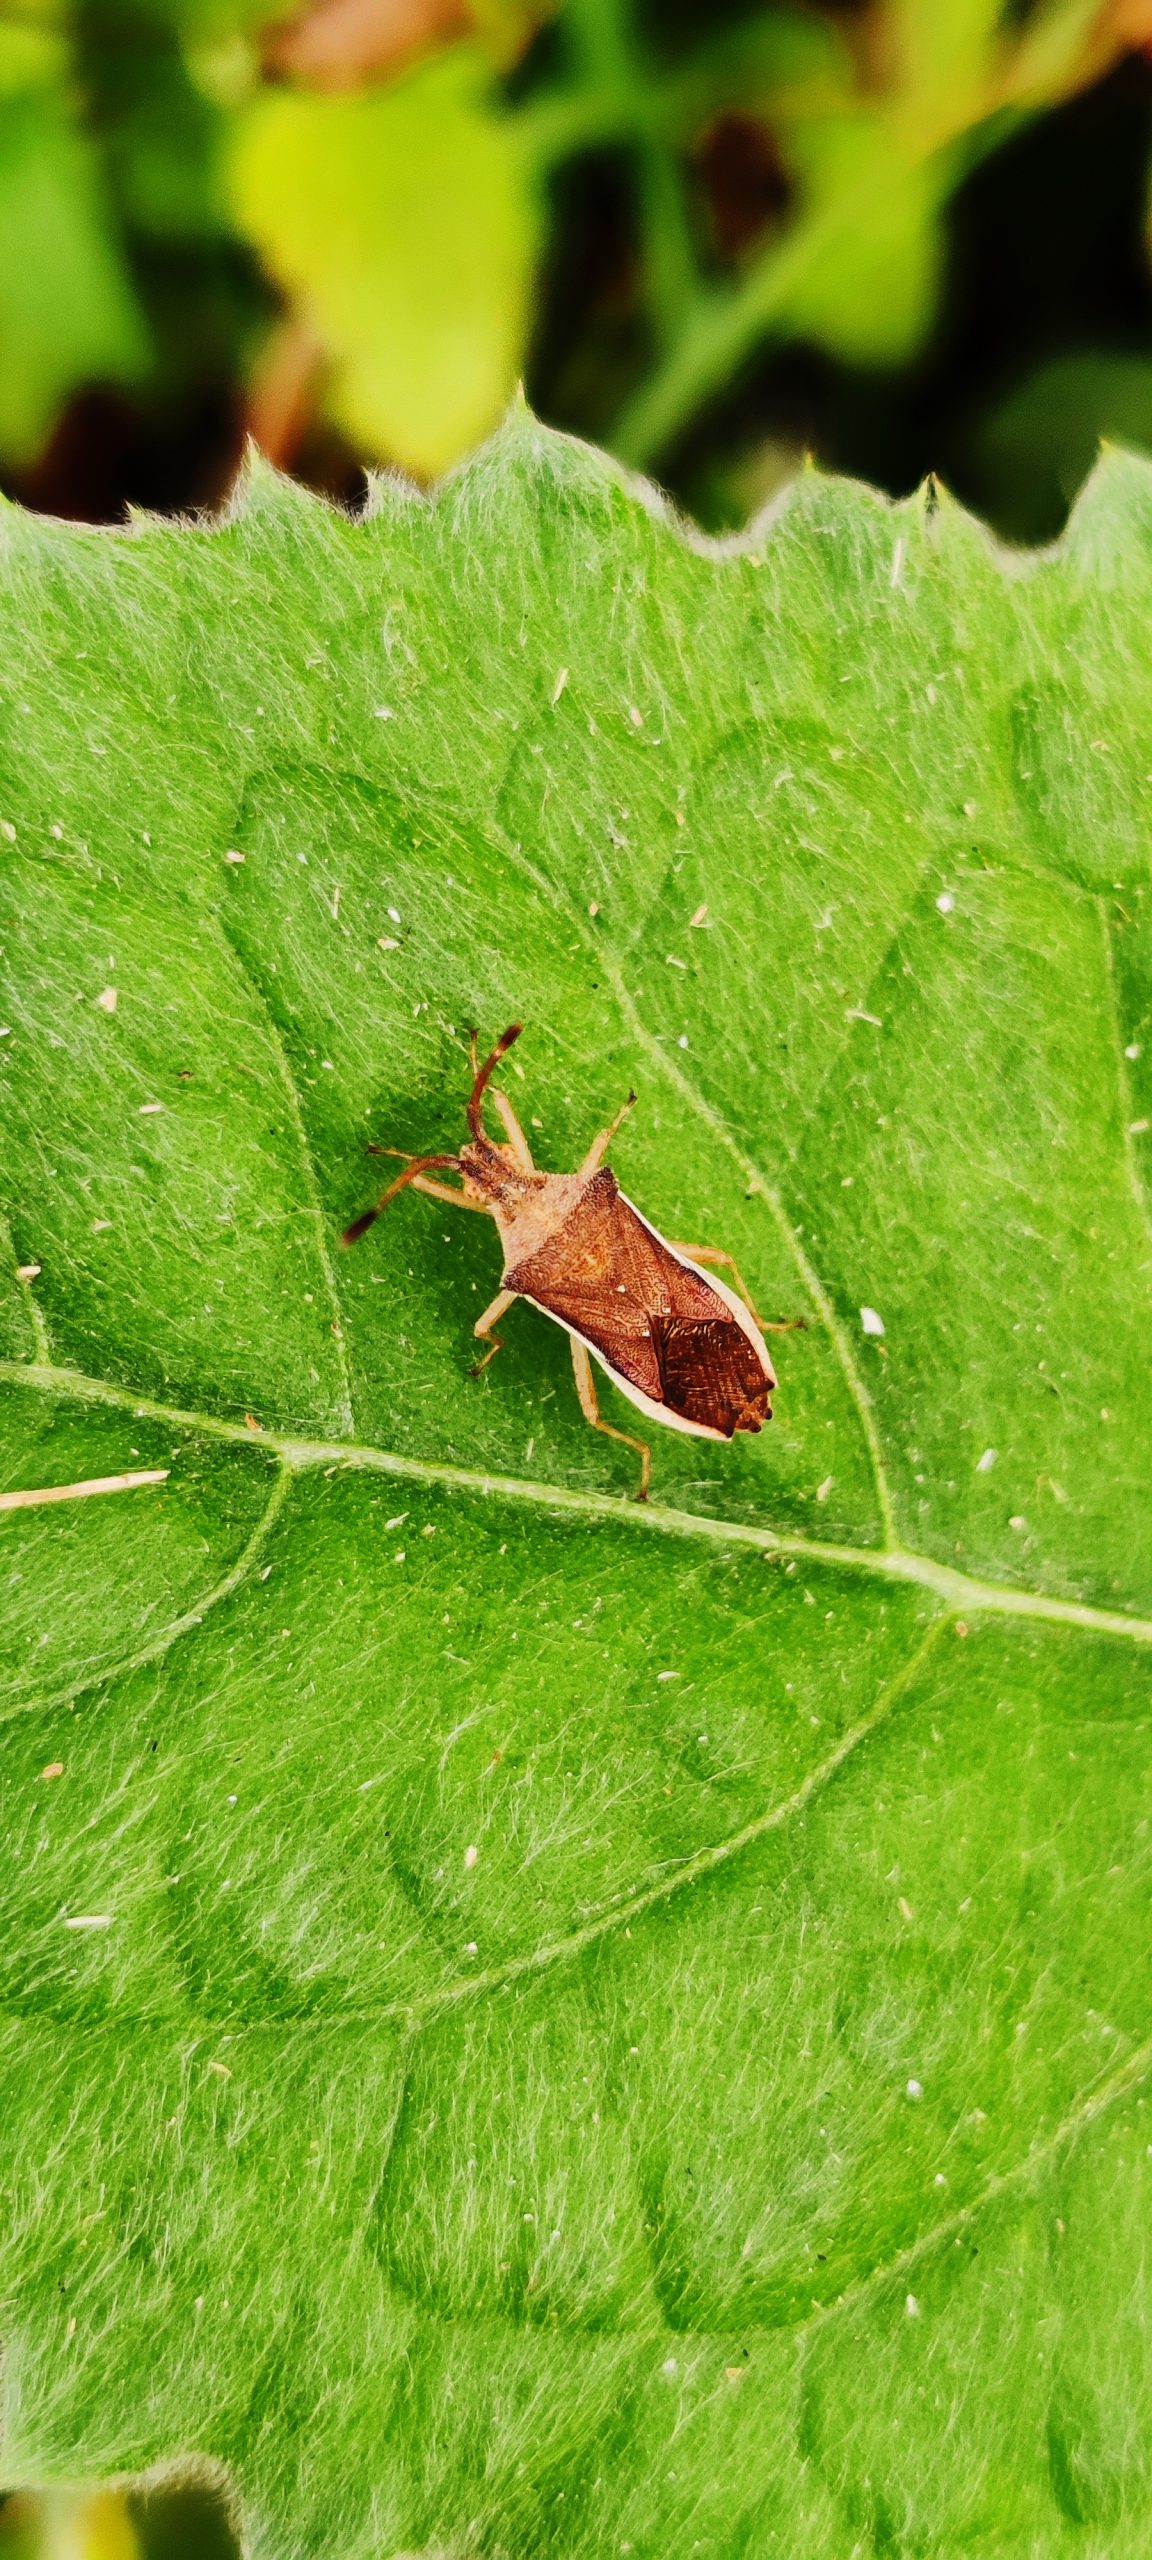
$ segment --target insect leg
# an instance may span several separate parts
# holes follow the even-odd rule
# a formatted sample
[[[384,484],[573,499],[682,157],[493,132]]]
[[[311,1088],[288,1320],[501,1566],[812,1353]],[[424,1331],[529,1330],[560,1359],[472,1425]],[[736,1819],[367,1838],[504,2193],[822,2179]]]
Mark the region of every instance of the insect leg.
[[[458,1159],[445,1155],[430,1155],[408,1159],[405,1170],[395,1178],[372,1207],[355,1220],[344,1232],[340,1240],[343,1247],[350,1247],[369,1229],[380,1214],[403,1189],[418,1180],[423,1172],[429,1168],[458,1170]]]
[[[411,1187],[427,1195],[485,1215],[492,1214],[485,1203],[469,1199],[463,1191],[431,1179],[423,1175],[416,1175]]]
[[[641,1463],[640,1483],[635,1498],[640,1501],[647,1500],[650,1481],[650,1452],[646,1443],[606,1422],[601,1415],[590,1356],[584,1343],[575,1336],[570,1336],[575,1382],[581,1409],[587,1421],[604,1434],[630,1447],[639,1455]]]
[[[726,1267],[731,1272],[734,1284],[761,1331],[784,1331],[806,1329],[806,1319],[768,1321],[760,1317],[751,1298],[748,1288],[733,1257],[724,1250],[699,1245],[678,1242],[671,1245],[671,1250],[694,1262]]]
[[[637,1100],[636,1092],[630,1092],[625,1102],[606,1129],[600,1131],[593,1140],[586,1157],[578,1169],[578,1179],[586,1179],[598,1168],[620,1127]]]
[[[534,1163],[529,1146],[512,1105],[505,1094],[491,1087],[491,1100],[503,1127],[510,1146],[518,1164],[526,1171],[535,1171]]]
[[[464,1192],[429,1179],[423,1173],[415,1172],[411,1178],[411,1187],[429,1195],[484,1214],[491,1214],[484,1204],[469,1199]],[[372,1143],[366,1150],[368,1154],[396,1159],[408,1164],[417,1163],[417,1158],[408,1151]]]
[[[502,1289],[474,1325],[474,1336],[482,1339],[492,1334],[492,1329],[502,1318],[514,1302],[518,1292]],[[472,1365],[471,1374],[478,1377],[495,1357],[503,1345],[499,1337],[493,1336],[490,1348],[481,1360]]]

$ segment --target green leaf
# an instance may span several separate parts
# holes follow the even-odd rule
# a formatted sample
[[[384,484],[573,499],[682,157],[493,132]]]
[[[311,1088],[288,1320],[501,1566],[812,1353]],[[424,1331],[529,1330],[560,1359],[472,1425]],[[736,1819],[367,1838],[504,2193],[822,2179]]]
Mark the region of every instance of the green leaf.
[[[966,107],[974,117],[984,112],[988,87],[1002,40],[1003,11],[999,0],[896,0],[892,9],[888,41],[905,109],[920,110],[935,102],[955,124],[963,120]],[[1054,11],[1042,2],[1040,14],[1050,19]]]
[[[1149,1835],[1152,924],[1148,886],[1152,472],[1116,455],[1096,475],[1062,550],[1010,571],[959,512],[810,477],[743,551],[694,546],[602,460],[520,417],[430,505],[385,486],[355,524],[257,470],[218,530],[140,524],[116,539],[7,515],[0,609],[3,1181],[4,1483],[30,1491],[167,1468],[162,1485],[4,1511],[2,2246],[8,2480],[75,2482],[195,2458],[225,2467],[255,2551],[731,2554],[1138,2558],[1152,2501]],[[581,1424],[561,1332],[523,1306],[479,1381],[470,1329],[500,1275],[492,1229],[410,1194],[346,1257],[335,1239],[381,1178],[367,1144],[445,1149],[461,1138],[468,1029],[517,1018],[528,1027],[507,1083],[542,1162],[568,1168],[633,1082],[641,1098],[615,1149],[622,1182],[667,1234],[735,1252],[764,1314],[789,1317],[772,1428],[733,1448],[654,1431],[655,1500],[634,1506],[632,1457]]]
[[[840,112],[799,122],[786,143],[804,189],[804,218],[792,246],[796,273],[781,301],[791,327],[850,363],[895,364],[912,356],[934,319],[942,259],[941,212],[952,174],[947,155],[918,155],[891,117],[881,114]]]
[[[32,459],[48,433],[63,399],[80,385],[135,379],[147,366],[148,346],[144,323],[114,246],[92,146],[74,127],[62,95],[43,83],[47,53],[0,57],[0,232],[6,249],[0,269],[0,456],[17,463]],[[9,87],[1,74],[28,71],[29,88]]]
[[[298,299],[335,369],[330,398],[333,412],[361,450],[425,475],[444,469],[491,427],[506,406],[525,358],[536,225],[532,189],[511,124],[492,107],[490,69],[477,49],[459,46],[387,88],[354,94],[266,93],[242,121],[231,177],[236,215],[281,284]]]

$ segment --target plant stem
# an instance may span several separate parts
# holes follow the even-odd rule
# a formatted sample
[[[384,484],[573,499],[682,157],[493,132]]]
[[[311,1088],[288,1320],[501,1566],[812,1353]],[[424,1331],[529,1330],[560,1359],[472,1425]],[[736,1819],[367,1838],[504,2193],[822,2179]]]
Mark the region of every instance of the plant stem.
[[[613,123],[633,154],[638,174],[647,302],[658,345],[670,352],[682,336],[698,298],[698,269],[678,154],[660,135],[652,111],[654,77],[638,46],[629,17],[628,0],[569,0],[567,20],[579,64],[581,88],[598,104],[603,130],[610,133]]]
[[[628,464],[649,469],[687,428],[712,396],[728,387],[752,351],[769,337],[813,266],[834,252],[846,233],[868,218],[873,198],[870,185],[855,200],[842,196],[798,222],[789,235],[766,248],[736,287],[699,294],[677,341],[619,418],[610,439],[613,448]],[[941,164],[941,196],[991,153],[1022,120],[1024,111],[998,107],[967,131],[933,133],[916,157]]]
[[[714,393],[726,387],[754,347],[763,340],[798,279],[823,243],[831,227],[827,220],[804,225],[759,260],[737,289],[700,296],[678,343],[622,414],[611,437],[612,446],[622,459],[638,467],[649,467],[686,427]]]

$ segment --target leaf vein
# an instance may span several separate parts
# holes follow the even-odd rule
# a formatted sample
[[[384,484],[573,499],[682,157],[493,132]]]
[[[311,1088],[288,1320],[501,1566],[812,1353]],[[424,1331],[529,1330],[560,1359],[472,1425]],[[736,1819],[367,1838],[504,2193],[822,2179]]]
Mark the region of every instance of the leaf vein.
[[[835,1747],[791,1793],[718,1842],[711,1843],[648,1886],[643,1887],[571,1932],[509,1961],[445,1985],[419,1999],[394,2003],[379,2013],[384,2020],[399,2016],[417,2024],[463,2001],[572,1960],[717,1871],[804,1810],[888,1717],[916,1676],[950,1620],[944,1612],[936,1617],[912,1655],[882,1688],[871,1710],[843,1735]]]
[[[871,1398],[855,1362],[848,1339],[831,1300],[789,1216],[779,1190],[746,1153],[725,1119],[666,1053],[658,1038],[648,1030],[630,995],[617,962],[604,943],[592,940],[575,904],[538,873],[515,839],[505,838],[508,855],[537,889],[572,924],[585,950],[610,983],[619,1010],[636,1040],[681,1098],[712,1131],[736,1163],[747,1186],[763,1199],[831,1344],[861,1428],[871,1468],[886,1549],[896,1548],[897,1533],[891,1492]]]
[[[327,1223],[301,1098],[291,1061],[270,1002],[243,951],[221,918],[216,919],[219,933],[236,962],[262,1016],[274,1061],[287,1101],[297,1142],[309,1215],[314,1231],[317,1257],[330,1310],[339,1384],[337,1425],[351,1434],[355,1428],[351,1378],[345,1342],[342,1310],[328,1238]]]
[[[744,1545],[764,1555],[869,1574],[889,1582],[914,1583],[936,1594],[953,1613],[1001,1615],[1072,1627],[1101,1636],[1119,1636],[1142,1645],[1152,1643],[1152,1619],[1013,1585],[988,1582],[911,1551],[839,1545],[704,1512],[684,1512],[653,1502],[641,1505],[614,1496],[409,1456],[350,1441],[321,1441],[245,1427],[221,1418],[165,1405],[71,1369],[0,1360],[0,1383],[52,1395],[71,1394],[78,1400],[106,1404],[181,1431],[199,1433],[238,1446],[274,1452],[294,1471],[321,1468],[383,1473],[410,1482],[516,1502],[649,1534],[709,1540],[719,1545]]]
[[[817,2306],[797,2327],[798,2333],[816,2331],[885,2284],[899,2281],[935,2249],[955,2239],[1004,2195],[1026,2185],[1033,2173],[1045,2167],[1057,2153],[1085,2131],[1116,2103],[1139,2087],[1152,2071],[1152,2038],[1135,2048],[1116,2069],[1073,2105],[1047,2136],[1008,2168],[990,2176],[977,2196],[889,2257],[877,2263],[827,2305]]]
[[[280,1515],[294,1479],[294,1469],[282,1458],[269,1500],[234,1564],[209,1590],[171,1621],[146,1645],[103,1660],[87,1672],[82,1679],[50,1693],[0,1707],[0,1726],[24,1714],[56,1711],[72,1706],[80,1697],[164,1657],[183,1636],[201,1626],[209,1614],[241,1588],[258,1559]]]
[[[859,1421],[868,1454],[886,1549],[894,1551],[898,1542],[894,1508],[872,1399],[856,1364],[848,1338],[831,1299],[794,1226],[777,1187],[745,1151],[723,1117],[665,1051],[657,1037],[646,1029],[611,961],[604,966],[636,1038],[669,1083],[711,1129],[736,1162],[747,1185],[763,1199],[829,1339]]]
[[[1114,1057],[1126,1178],[1129,1190],[1147,1240],[1152,1244],[1152,1212],[1140,1170],[1131,1122],[1131,1100],[1125,1063],[1111,931],[1105,901],[1101,898],[1095,901],[1101,927],[1109,1038]]]

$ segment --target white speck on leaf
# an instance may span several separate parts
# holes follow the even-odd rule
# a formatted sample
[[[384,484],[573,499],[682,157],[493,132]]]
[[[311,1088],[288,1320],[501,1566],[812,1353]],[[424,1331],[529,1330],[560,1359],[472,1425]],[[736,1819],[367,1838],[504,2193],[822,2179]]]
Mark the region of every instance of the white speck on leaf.
[[[834,1480],[829,1474],[816,1489],[816,1500],[822,1504],[826,1502],[832,1488]]]
[[[922,2085],[916,2078],[909,2078],[906,2085],[906,2093],[909,2099],[915,2102],[920,2100],[923,2094]]]
[[[469,1844],[464,1851],[464,1867],[470,1870],[476,1866],[479,1854],[478,1847],[474,1844]]]
[[[936,898],[935,903],[938,911],[945,915],[952,913],[955,907],[955,898],[952,892],[944,891]]]
[[[915,2296],[909,2293],[906,2298],[905,2309],[907,2318],[915,2320],[920,2317],[920,2306]]]
[[[118,1001],[118,990],[114,987],[109,986],[104,989],[96,996],[95,1001],[96,1006],[110,1016],[116,1012]]]
[[[867,1305],[861,1305],[859,1312],[862,1329],[866,1336],[877,1338],[885,1337],[886,1325],[877,1310]]]
[[[989,1473],[996,1464],[998,1453],[994,1447],[987,1447],[976,1462],[976,1472],[983,1474]]]

